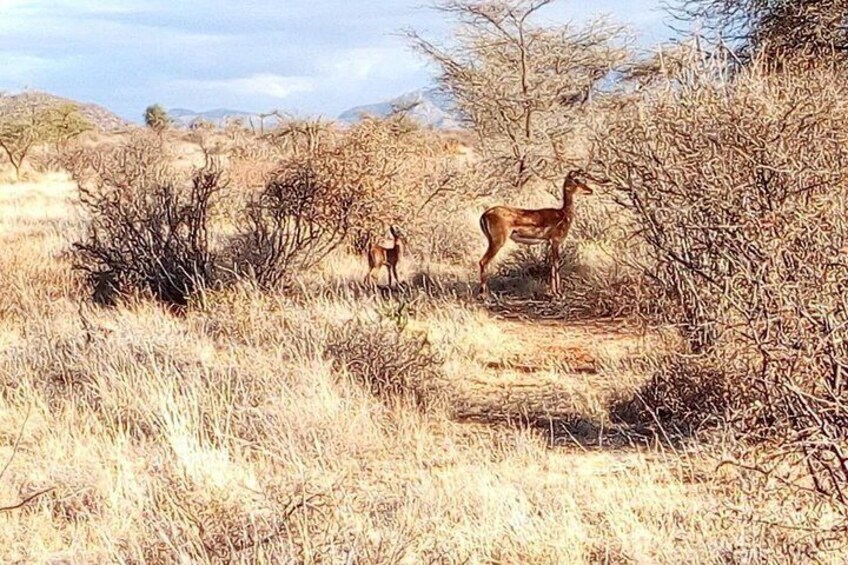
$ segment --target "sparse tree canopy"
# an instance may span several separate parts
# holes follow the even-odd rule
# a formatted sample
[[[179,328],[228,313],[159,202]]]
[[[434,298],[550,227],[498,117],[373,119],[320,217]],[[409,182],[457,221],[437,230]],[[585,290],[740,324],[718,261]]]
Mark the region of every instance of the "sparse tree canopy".
[[[92,125],[80,112],[77,106],[73,104],[64,104],[55,108],[49,109],[48,114],[52,131],[51,136],[53,142],[62,145],[77,137],[83,133],[92,129]]]
[[[145,110],[144,118],[146,126],[158,133],[164,132],[171,125],[171,119],[166,110],[160,104],[153,104]]]
[[[620,29],[600,22],[581,29],[567,25],[542,26],[534,23],[534,16],[554,0],[445,0],[436,7],[457,24],[454,45],[445,47],[433,43],[413,32],[409,34],[413,45],[441,68],[440,83],[455,99],[459,109],[480,140],[481,148],[495,175],[503,175],[513,187],[520,188],[533,179],[549,180],[561,176],[569,165],[569,152],[574,136],[574,114],[598,90],[602,83],[626,58]]]
[[[0,116],[0,148],[6,155],[15,171],[16,178],[20,179],[21,169],[32,149],[39,145],[51,143],[62,145],[91,128],[91,124],[80,114],[78,108],[72,104],[64,104],[56,107],[39,108],[34,106]]]
[[[774,63],[785,63],[788,58],[795,59],[799,57],[808,62],[826,61],[834,59],[844,60],[848,51],[848,0],[680,0],[676,12],[684,19],[693,20],[723,40],[737,46],[742,57],[748,58],[758,54],[765,56]]]

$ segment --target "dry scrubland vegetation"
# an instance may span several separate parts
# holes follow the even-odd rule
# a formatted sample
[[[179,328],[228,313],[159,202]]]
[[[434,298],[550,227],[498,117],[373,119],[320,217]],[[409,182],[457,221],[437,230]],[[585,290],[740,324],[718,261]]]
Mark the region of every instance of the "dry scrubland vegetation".
[[[536,3],[444,3],[441,8],[461,25],[454,45],[444,49],[412,34],[411,41],[442,69],[441,79],[469,120],[469,131],[451,134],[420,129],[399,113],[342,130],[318,121],[290,121],[262,134],[238,126],[171,131],[161,113],[151,111],[150,129],[107,135],[87,131],[67,107],[64,116],[30,113],[24,181],[0,184],[0,554],[4,562],[645,563],[844,562],[848,471],[845,452],[846,194],[848,111],[839,2],[785,3],[686,1],[684,10],[742,38],[735,48],[704,38],[643,57],[631,54],[620,30],[603,23],[583,29],[535,26]],[[553,184],[578,165],[597,189],[578,203],[578,219],[562,255],[563,297],[547,296],[545,253],[523,248],[502,259],[489,301],[476,299],[476,261],[484,246],[476,220],[491,203],[551,206]],[[411,242],[399,289],[372,289],[360,283],[366,268],[361,252],[395,223]],[[0,136],[20,141],[24,117],[7,118]]]

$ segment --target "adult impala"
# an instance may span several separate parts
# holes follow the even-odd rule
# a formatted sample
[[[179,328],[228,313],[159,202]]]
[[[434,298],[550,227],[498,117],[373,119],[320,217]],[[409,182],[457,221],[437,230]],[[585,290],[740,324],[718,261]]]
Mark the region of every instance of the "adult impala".
[[[574,216],[574,195],[578,193],[593,194],[592,189],[580,179],[580,170],[567,173],[562,186],[562,207],[532,210],[503,206],[492,207],[484,212],[480,220],[480,226],[488,241],[488,249],[479,262],[480,268],[481,292],[484,296],[488,294],[488,276],[485,270],[509,238],[518,243],[531,245],[549,242],[551,251],[551,290],[556,295],[560,293],[558,265],[560,245],[567,235],[572,224]]]

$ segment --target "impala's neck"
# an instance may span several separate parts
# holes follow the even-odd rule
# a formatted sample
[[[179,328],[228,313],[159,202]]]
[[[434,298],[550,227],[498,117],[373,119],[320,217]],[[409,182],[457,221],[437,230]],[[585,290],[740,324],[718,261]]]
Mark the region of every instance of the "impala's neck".
[[[567,212],[573,209],[574,201],[574,192],[567,189],[563,190],[563,203],[562,208],[563,212]]]

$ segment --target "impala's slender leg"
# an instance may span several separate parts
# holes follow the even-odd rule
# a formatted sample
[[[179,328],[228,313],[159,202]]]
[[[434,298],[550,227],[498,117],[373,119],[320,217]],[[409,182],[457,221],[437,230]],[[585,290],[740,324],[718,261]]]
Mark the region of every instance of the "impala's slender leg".
[[[551,240],[550,244],[551,246],[551,286],[552,292],[555,296],[559,296],[560,292],[559,267],[559,243],[555,240]]]
[[[394,277],[395,285],[399,287],[399,277],[397,271],[397,265],[395,264],[390,267],[393,273]]]
[[[488,275],[486,271],[487,267],[507,241],[507,235],[502,230],[496,230],[493,234],[489,228],[488,223],[484,217],[481,221],[481,226],[488,240],[488,246],[487,250],[479,262],[480,269],[481,295],[486,296],[488,293]]]
[[[393,276],[392,265],[387,263],[386,268],[387,266],[388,280],[388,284],[389,288],[393,288],[393,279],[392,274]]]

